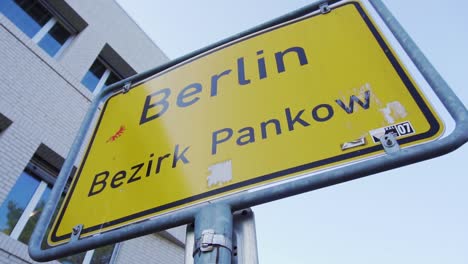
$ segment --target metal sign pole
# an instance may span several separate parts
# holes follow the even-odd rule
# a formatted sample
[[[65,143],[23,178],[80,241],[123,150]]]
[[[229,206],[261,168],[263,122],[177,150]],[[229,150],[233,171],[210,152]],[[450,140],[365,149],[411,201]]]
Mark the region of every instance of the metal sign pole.
[[[258,251],[256,235],[255,221],[254,212],[249,208],[237,211],[233,213],[233,222],[232,245],[232,251],[231,264],[258,264]],[[185,264],[194,264],[194,260],[193,256],[195,245],[194,223],[187,226],[185,246]]]
[[[210,264],[214,263],[219,264],[231,264],[232,247],[233,218],[230,206],[223,204],[212,204],[203,208],[195,215],[195,244],[193,256],[195,264]]]

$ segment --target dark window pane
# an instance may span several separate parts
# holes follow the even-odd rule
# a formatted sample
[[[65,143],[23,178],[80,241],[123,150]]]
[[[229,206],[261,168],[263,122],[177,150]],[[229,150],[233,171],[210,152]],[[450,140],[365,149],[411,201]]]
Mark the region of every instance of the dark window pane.
[[[89,70],[88,71],[85,75],[82,81],[82,84],[86,86],[89,90],[93,92],[95,89],[101,78],[106,70],[106,68],[102,62],[100,60],[96,59]]]
[[[31,38],[51,19],[51,15],[46,8],[45,8],[36,0],[0,0],[0,12],[2,13],[27,35]]]
[[[57,260],[63,264],[82,264],[83,261],[85,257],[86,253],[87,252],[82,252],[84,253],[77,254]]]
[[[49,55],[53,57],[60,49],[66,41],[70,36],[71,35],[60,23],[56,23],[49,31],[41,40],[38,44],[38,45],[46,51]]]
[[[93,74],[91,73],[93,72],[88,71],[85,75],[82,81],[82,84],[85,86],[92,92],[94,91],[99,81],[99,78]]]
[[[38,203],[36,207],[29,217],[28,221],[18,239],[20,241],[26,244],[28,244],[30,238],[38,220],[40,216],[49,197],[51,190],[49,187],[47,187]]]
[[[12,123],[12,121],[7,117],[1,113],[0,114],[0,133],[1,133],[7,129]]]
[[[100,79],[103,75],[104,73],[107,69],[103,63],[99,60],[95,60],[91,67],[89,71],[93,73],[93,75],[97,76]]]
[[[111,258],[115,245],[109,245],[99,248],[95,249],[91,262],[93,264],[108,264]]]
[[[76,254],[71,256],[65,257],[57,260],[63,264],[82,264],[86,254],[86,251],[82,253]],[[52,219],[55,219],[62,204],[64,199],[64,195],[62,195],[58,204],[58,206],[53,215]],[[42,243],[42,248],[45,249],[50,248],[50,246],[48,246],[46,241],[47,239],[45,236],[44,239]],[[52,225],[52,223],[50,223],[46,233],[50,232]]]
[[[56,208],[53,214],[52,219],[56,219],[57,216],[60,208],[61,208],[62,205],[65,197],[65,194],[63,194],[60,198]],[[47,240],[47,236],[44,236],[41,246],[42,249],[47,249],[52,247],[50,245],[49,247]],[[53,222],[53,221],[50,222],[48,226],[46,232],[46,234],[49,234],[52,228]]]
[[[25,208],[29,202],[37,188],[39,184],[39,180],[36,179],[24,171],[20,176],[17,181],[0,208],[0,231],[8,235],[10,234],[21,216]]]
[[[111,72],[105,83],[105,87],[106,86],[110,85],[116,82],[121,80],[122,79],[117,76],[117,75],[112,72]]]

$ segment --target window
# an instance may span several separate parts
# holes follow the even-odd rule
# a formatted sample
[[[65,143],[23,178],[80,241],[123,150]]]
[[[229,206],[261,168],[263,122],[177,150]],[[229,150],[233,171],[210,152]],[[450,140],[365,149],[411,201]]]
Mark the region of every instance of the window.
[[[113,71],[99,56],[93,63],[88,71],[82,80],[82,84],[88,88],[93,94],[97,94],[102,88],[123,79]]]
[[[62,23],[57,20],[48,9],[37,0],[2,0],[0,3],[0,11],[21,30],[36,43],[47,53],[52,57],[57,57],[65,47],[69,45],[73,37],[71,31],[65,27]]]
[[[1,113],[0,114],[0,134],[8,128],[12,123],[12,121],[7,117]]]
[[[46,164],[43,159],[36,155],[19,177],[4,202],[0,206],[0,231],[15,239],[27,244],[32,234],[34,228],[50,195],[52,186],[51,179],[55,179],[58,170]],[[97,249],[60,259],[59,261],[65,264],[81,264],[96,263],[103,264],[110,263],[113,254],[119,247],[115,245],[109,245]],[[48,149],[43,147],[38,152]]]
[[[100,92],[102,88],[110,85],[125,78],[129,77],[137,73],[109,44],[105,44],[101,51],[88,70],[82,80],[81,83],[89,89],[95,95]]]
[[[0,231],[18,240],[21,234],[22,236],[22,240],[27,241],[29,238],[28,234],[22,234],[26,232],[30,234],[32,231],[25,228],[27,222],[30,222],[30,218],[34,218],[39,216],[43,205],[39,205],[40,201],[47,199],[50,189],[45,182],[43,182],[33,177],[28,172],[24,171],[20,176],[13,188],[0,208]]]
[[[39,36],[40,40],[38,41],[38,45],[44,50],[52,57],[56,56],[61,51],[63,47],[67,46],[71,39],[71,35],[61,24],[56,22],[54,18],[48,21],[51,22],[47,24],[52,27],[48,31],[44,30],[43,32],[45,32],[44,36]]]

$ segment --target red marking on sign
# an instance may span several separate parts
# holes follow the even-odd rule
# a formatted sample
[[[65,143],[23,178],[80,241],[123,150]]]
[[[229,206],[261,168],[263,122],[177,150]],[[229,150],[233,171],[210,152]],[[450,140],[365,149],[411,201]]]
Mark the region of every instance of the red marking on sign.
[[[121,125],[123,126],[120,126],[119,130],[106,141],[106,143],[113,142],[123,134],[126,130],[125,126]]]

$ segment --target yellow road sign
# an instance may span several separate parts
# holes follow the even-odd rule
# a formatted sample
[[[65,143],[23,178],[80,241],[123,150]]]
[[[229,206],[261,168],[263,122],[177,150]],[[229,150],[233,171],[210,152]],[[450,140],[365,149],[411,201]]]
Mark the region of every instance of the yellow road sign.
[[[115,94],[106,101],[80,167],[53,226],[48,243],[58,244],[68,241],[73,226],[83,224],[82,236],[89,236],[234,193],[327,168],[373,157],[384,153],[379,140],[384,134],[394,133],[402,148],[436,139],[443,132],[442,124],[395,53],[359,3],[352,2],[335,8],[330,12],[302,18],[240,40],[202,55],[141,82],[126,93]]]

